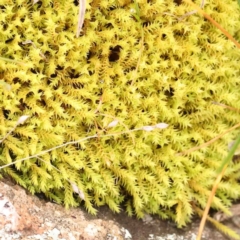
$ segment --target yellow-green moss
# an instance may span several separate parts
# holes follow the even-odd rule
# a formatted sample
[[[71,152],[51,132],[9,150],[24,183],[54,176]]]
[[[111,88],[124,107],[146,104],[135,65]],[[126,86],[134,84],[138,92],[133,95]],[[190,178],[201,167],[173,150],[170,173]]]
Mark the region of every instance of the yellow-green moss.
[[[110,137],[98,138],[54,150],[37,158],[22,162],[2,170],[33,193],[42,192],[48,197],[67,206],[77,206],[80,202],[68,181],[74,182],[85,195],[84,205],[91,213],[95,213],[94,205],[108,204],[113,211],[119,211],[119,204],[124,203],[129,214],[136,213],[139,218],[145,213],[155,213],[165,218],[172,218],[181,226],[188,222],[193,212],[191,201],[200,207],[204,207],[222,157],[226,155],[227,145],[234,134],[228,134],[211,146],[185,156],[178,156],[177,153],[203,143],[228,129],[239,121],[239,114],[216,105],[212,102],[224,103],[240,109],[239,90],[239,50],[218,30],[201,16],[194,14],[179,22],[176,18],[193,9],[183,4],[178,6],[172,1],[158,0],[154,1],[138,0],[141,24],[132,16],[135,3],[128,0],[88,0],[83,30],[79,38],[76,38],[78,7],[71,1],[57,1],[43,0],[34,5],[28,0],[0,0],[0,56],[24,62],[24,65],[0,60],[0,78],[12,87],[11,92],[0,88],[0,132],[3,138],[21,115],[31,116],[24,125],[20,126],[2,143],[0,161],[1,165],[29,156],[63,143],[99,133],[102,137],[105,133],[101,130],[115,118],[123,122],[107,132],[120,131],[165,122],[170,126],[162,131],[146,132],[142,131]],[[240,27],[237,1],[223,1],[209,0],[203,9],[234,35]],[[221,209],[240,196],[240,186],[236,183],[239,176],[239,164],[232,164],[228,173],[220,186],[213,204],[216,208]],[[52,167],[47,162],[59,169],[61,174]],[[142,27],[144,32],[144,38],[141,34]]]

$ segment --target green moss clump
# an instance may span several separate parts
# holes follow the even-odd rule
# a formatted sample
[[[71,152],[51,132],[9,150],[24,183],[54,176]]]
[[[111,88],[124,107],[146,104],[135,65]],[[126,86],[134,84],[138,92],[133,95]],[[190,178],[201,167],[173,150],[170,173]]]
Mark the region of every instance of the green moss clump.
[[[94,206],[108,205],[113,211],[120,212],[120,204],[124,202],[128,213],[141,217],[146,213],[155,213],[164,218],[172,218],[181,227],[189,221],[194,211],[191,204],[204,208],[222,158],[227,154],[227,146],[237,133],[228,134],[209,147],[192,153],[187,156],[180,156],[176,153],[204,143],[239,122],[239,114],[216,105],[212,102],[224,103],[240,109],[239,86],[239,51],[212,24],[196,13],[179,22],[175,16],[181,16],[192,9],[183,4],[178,6],[172,1],[138,1],[141,24],[133,17],[131,9],[135,7],[134,3],[128,0],[88,0],[83,30],[79,38],[76,38],[78,7],[71,1],[42,0],[35,4],[25,0],[0,0],[0,56],[17,60],[25,64],[18,64],[0,60],[0,75],[2,80],[11,85],[11,92],[1,87],[0,102],[0,132],[3,137],[13,127],[20,116],[29,115],[28,121],[16,129],[1,145],[0,165],[4,165],[21,158],[27,157],[61,144],[95,134],[104,135],[103,129],[115,118],[122,122],[112,129],[107,129],[107,133],[118,132],[163,122],[169,124],[168,128],[163,130],[131,132],[126,134],[97,138],[56,149],[36,158],[16,163],[13,167],[2,169],[3,173],[9,175],[32,193],[41,192],[58,203],[63,203],[67,206],[77,206],[82,201],[74,193],[69,181],[75,183],[85,196],[84,204],[90,213],[96,213]],[[222,1],[209,0],[204,9],[233,35],[240,29],[239,15],[237,1],[228,0]],[[213,207],[224,210],[235,199],[240,197],[239,174],[239,164],[232,163],[221,184],[213,203]],[[141,28],[145,34],[142,38]]]

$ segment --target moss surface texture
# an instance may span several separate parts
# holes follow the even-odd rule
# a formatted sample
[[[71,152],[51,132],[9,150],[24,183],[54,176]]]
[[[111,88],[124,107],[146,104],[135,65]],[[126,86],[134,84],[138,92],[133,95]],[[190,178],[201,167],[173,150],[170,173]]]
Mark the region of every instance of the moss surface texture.
[[[145,213],[154,213],[164,218],[171,218],[181,227],[191,220],[194,210],[193,205],[204,208],[218,169],[228,150],[228,143],[235,139],[236,132],[229,133],[211,145],[184,156],[177,153],[205,143],[239,122],[239,113],[215,104],[220,103],[240,108],[239,79],[239,50],[211,23],[198,14],[193,14],[179,21],[179,17],[194,9],[184,4],[178,5],[172,1],[158,0],[154,1],[138,0],[139,15],[135,4],[129,0],[88,0],[83,28],[78,39],[76,33],[79,6],[72,1],[42,0],[33,5],[31,0],[0,0],[0,56],[19,62],[0,61],[0,76],[2,84],[0,98],[0,130],[2,138],[12,129],[21,116],[28,115],[28,119],[14,130],[1,144],[0,164],[4,165],[68,142],[77,140],[90,136],[98,136],[76,144],[69,144],[31,159],[19,162],[1,170],[3,175],[11,176],[15,181],[26,188],[32,193],[42,192],[49,198],[68,207],[83,204],[90,213],[96,213],[96,207],[107,204],[112,210],[117,212],[124,207],[128,213],[143,217]],[[208,0],[203,9],[232,34],[236,35],[240,25],[237,1]],[[240,187],[237,181],[240,176],[239,163],[231,163],[213,201],[213,208],[225,210],[232,200],[240,197]],[[145,126],[151,126],[165,122],[169,127],[162,129],[130,131]],[[78,196],[76,188],[84,200]],[[108,135],[120,132],[124,134]]]

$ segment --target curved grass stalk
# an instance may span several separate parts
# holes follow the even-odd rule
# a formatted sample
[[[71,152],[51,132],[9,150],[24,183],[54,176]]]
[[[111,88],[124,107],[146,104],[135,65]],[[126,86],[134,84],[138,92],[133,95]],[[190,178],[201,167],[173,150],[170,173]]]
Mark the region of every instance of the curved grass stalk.
[[[214,197],[219,184],[222,178],[229,163],[232,159],[234,155],[235,152],[240,144],[240,135],[239,135],[232,148],[231,148],[229,153],[222,163],[218,171],[219,174],[218,175],[213,186],[212,190],[210,195],[205,209],[201,221],[198,233],[197,240],[200,240],[202,235],[203,230],[207,219],[209,210],[211,206],[212,201]],[[234,238],[236,239],[240,239],[240,235],[238,238]]]
[[[230,33],[229,33],[219,24],[206,13],[200,8],[202,7],[200,7],[195,4],[190,0],[183,0],[187,3],[191,5],[200,13],[207,19],[215,26],[229,39],[240,49],[240,44],[232,37]]]

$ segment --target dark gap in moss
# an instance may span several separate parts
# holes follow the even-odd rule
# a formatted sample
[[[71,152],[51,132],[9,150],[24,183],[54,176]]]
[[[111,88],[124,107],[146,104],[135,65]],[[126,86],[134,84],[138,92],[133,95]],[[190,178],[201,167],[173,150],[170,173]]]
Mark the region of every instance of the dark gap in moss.
[[[90,22],[94,22],[97,21],[95,16],[93,15],[91,15],[91,17]],[[103,26],[102,25],[100,21],[97,28],[99,32],[100,30],[100,28],[101,30]]]
[[[69,109],[70,105],[68,104],[63,103],[62,102],[61,107],[65,110]]]
[[[51,45],[49,46],[52,50],[56,51],[59,51],[60,46],[56,45]]]
[[[101,88],[99,89],[97,90],[99,91],[94,92],[95,95],[101,97],[102,97],[103,91],[103,89]]]
[[[113,29],[115,27],[111,24],[113,23],[107,23],[107,25],[106,23],[104,27],[107,28]]]
[[[134,22],[138,22],[137,18],[133,15],[130,17],[136,21]]]
[[[188,113],[186,110],[185,110],[180,110],[179,113],[181,117],[189,114]],[[176,125],[176,129],[178,129],[179,125],[177,123]]]
[[[26,81],[28,82],[22,82],[21,85],[22,88],[26,88],[30,87],[30,81]],[[21,78],[20,81],[21,83]]]
[[[73,2],[75,6],[78,6],[79,5],[79,1],[78,0],[74,0]]]
[[[117,9],[117,6],[113,6],[115,5],[112,6],[108,8],[109,11],[113,11],[113,10]]]
[[[52,81],[49,79],[47,81],[47,85],[50,85]]]
[[[112,62],[117,62],[115,61],[119,60],[120,54],[119,56],[120,52],[120,51],[122,48],[122,47],[118,45],[112,48],[111,46],[110,51],[110,53],[108,57],[109,61]]]
[[[23,102],[23,101],[22,97],[19,102],[21,103],[18,105],[17,105],[20,110],[23,111],[27,108],[28,108],[27,104]]]
[[[217,6],[212,9],[218,13],[223,13],[224,11],[221,7]]]
[[[182,0],[174,0],[174,3],[178,4],[176,5],[181,5],[182,4]]]
[[[59,88],[59,84],[58,84],[52,87],[54,88],[52,89],[57,90]],[[64,94],[64,93],[63,92],[63,94]]]
[[[143,44],[144,48],[145,52],[146,51],[152,48],[153,47],[148,45],[150,44],[144,42]]]
[[[212,40],[208,38],[207,41],[207,42],[211,44],[212,43],[214,42]]]
[[[41,9],[40,11],[40,15],[45,15],[46,14],[44,10],[45,9]]]
[[[146,21],[142,23],[143,28],[144,27],[147,27],[151,25],[152,23],[150,21]]]
[[[190,139],[191,143],[197,144],[199,142],[197,141],[193,138]]]
[[[84,30],[80,32],[79,37],[86,35],[86,31],[87,27],[85,27],[89,25],[85,23],[87,22],[85,20],[82,26],[82,30]]]
[[[65,68],[59,65],[57,65],[56,70],[63,70]]]
[[[167,37],[167,36],[164,32],[161,37],[161,40],[165,40]]]
[[[79,73],[75,73],[75,71],[76,70],[73,69],[69,70],[68,74],[70,78],[75,79],[79,78],[80,76],[80,74]]]
[[[2,112],[3,110],[3,114],[6,120],[7,119],[8,119],[10,111],[11,110],[7,110],[3,109]]]
[[[174,180],[170,177],[169,178],[169,184],[172,185],[174,184]],[[169,170],[168,168],[167,171],[165,167],[166,172],[170,171]],[[177,207],[177,204],[176,205]]]
[[[210,95],[214,95],[214,92],[211,90],[209,90]]]
[[[80,144],[74,144],[71,146],[75,147],[75,149],[79,151],[79,150],[83,151],[84,150],[81,146]]]
[[[72,85],[74,89],[80,89],[84,88],[84,85],[80,83],[73,83]]]
[[[156,147],[156,149],[161,149],[163,147],[159,144],[157,144]]]
[[[28,98],[34,95],[34,93],[32,92],[30,92],[26,94],[26,98]]]
[[[39,62],[39,65],[43,64],[47,62],[46,58],[43,58],[45,59],[41,59]]]
[[[2,57],[6,57],[7,56],[3,56],[8,52],[8,47],[4,47],[1,51],[1,55]]]
[[[17,78],[13,78],[12,81],[15,85],[17,83],[20,82],[20,79],[16,77]]]
[[[13,37],[5,41],[6,45],[8,43],[10,43],[14,40],[15,36],[15,34]]]
[[[3,29],[3,30],[7,30],[8,26],[8,24],[4,24],[2,25]]]
[[[47,30],[43,29],[42,30],[42,34],[44,35],[48,33]]]
[[[45,100],[43,96],[41,96],[41,100],[37,101],[39,102],[41,106],[46,107],[47,105]]]
[[[67,31],[70,27],[69,24],[66,23],[63,28],[63,31]]]
[[[110,145],[112,141],[110,140],[112,139],[107,139],[106,141],[105,139],[105,144]]]
[[[89,61],[92,56],[94,55],[92,51],[90,51],[92,50],[88,51],[87,56],[87,63],[90,63],[90,61]]]
[[[184,32],[184,30],[174,30],[174,36],[177,37],[183,36]]]
[[[55,71],[55,73],[50,75],[51,78],[56,78],[57,77],[57,73]]]
[[[164,93],[167,97],[173,97],[174,95],[174,90],[171,86],[169,90],[165,90]]]
[[[37,71],[35,69],[31,68],[30,70],[33,74],[37,74]]]
[[[168,54],[164,54],[160,55],[160,59],[161,58],[165,60],[169,60],[170,59]]]
[[[14,165],[8,167],[16,174],[21,177],[22,175],[23,177],[22,171],[17,169],[16,169]],[[11,181],[16,184],[18,184],[18,183],[11,175],[7,175],[5,176],[11,180],[9,181]],[[16,160],[16,156],[15,158],[12,157],[14,154],[13,155],[12,150],[9,150],[9,155],[10,155],[12,159],[12,161],[15,161]]]
[[[81,75],[78,73],[73,74],[75,73],[73,73],[70,77],[74,79],[79,78]]]
[[[44,54],[44,56],[48,59],[50,56],[51,58],[51,53],[48,51],[47,50]]]
[[[28,51],[29,49],[26,45],[26,44],[21,43],[23,42],[18,42],[18,46],[22,48],[23,50]]]

